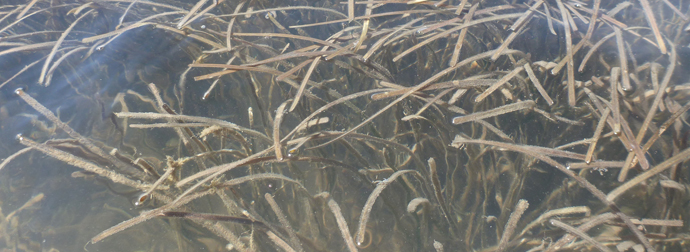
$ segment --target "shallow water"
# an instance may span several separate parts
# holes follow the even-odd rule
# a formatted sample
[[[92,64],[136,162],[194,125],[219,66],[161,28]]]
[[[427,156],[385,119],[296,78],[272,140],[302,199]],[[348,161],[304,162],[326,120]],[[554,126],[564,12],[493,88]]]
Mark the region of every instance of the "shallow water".
[[[28,65],[50,54],[52,46],[9,53],[12,48],[56,40],[76,20],[69,10],[86,16],[69,32],[52,62],[60,62],[47,82],[38,84],[44,60],[0,86],[0,157],[6,158],[26,147],[16,139],[17,134],[132,180],[130,184],[119,182],[111,173],[98,175],[31,149],[0,168],[1,251],[283,251],[345,251],[349,248],[328,199],[337,204],[358,251],[438,251],[438,243],[448,251],[496,251],[519,200],[530,202],[505,245],[508,251],[525,251],[549,245],[567,233],[545,220],[535,226],[528,225],[550,210],[572,207],[588,210],[556,218],[575,227],[602,213],[621,211],[633,219],[680,220],[680,226],[645,224],[643,231],[657,251],[687,251],[687,189],[689,170],[684,162],[644,181],[615,200],[616,209],[609,207],[581,185],[586,180],[605,194],[624,184],[617,181],[622,165],[605,169],[574,169],[570,177],[547,162],[499,145],[466,143],[459,148],[453,142],[457,135],[467,138],[549,148],[532,151],[549,156],[564,167],[583,160],[590,144],[575,145],[553,155],[553,148],[592,137],[603,110],[584,92],[585,87],[610,105],[613,98],[609,88],[611,67],[621,67],[615,37],[602,44],[582,72],[575,69],[577,106],[568,105],[567,66],[554,75],[536,62],[559,62],[568,54],[557,1],[547,1],[554,19],[549,22],[539,10],[507,49],[520,50],[493,60],[483,57],[451,71],[449,67],[460,29],[434,40],[398,60],[393,59],[415,45],[461,24],[469,6],[458,17],[450,8],[460,3],[452,0],[437,8],[426,2],[413,5],[388,3],[372,12],[417,11],[411,14],[372,18],[361,50],[326,59],[333,47],[324,53],[294,111],[285,112],[277,131],[282,139],[314,111],[342,97],[378,88],[382,89],[337,105],[318,115],[329,121],[297,132],[283,143],[281,161],[272,149],[259,157],[246,157],[273,147],[277,112],[288,111],[311,62],[281,82],[276,77],[315,56],[290,58],[257,66],[253,63],[287,54],[317,44],[342,31],[340,39],[328,41],[341,47],[357,45],[364,19],[300,28],[290,27],[347,18],[347,4],[334,1],[275,3],[254,0],[237,9],[239,13],[280,7],[307,6],[323,8],[289,9],[238,15],[234,23],[233,51],[212,52],[227,46],[225,32],[238,3],[223,2],[181,29],[176,28],[184,13],[170,13],[134,29],[135,22],[165,12],[192,9],[196,1],[143,1],[131,7],[121,27],[117,25],[129,1],[96,1],[91,5],[67,1],[51,8],[55,3],[40,0],[28,13],[45,9],[13,25],[23,2],[9,2],[1,6],[3,30],[0,47],[0,84],[5,82]],[[657,77],[662,84],[673,53],[660,54],[649,28],[635,29],[644,39],[626,30],[623,36],[634,90],[619,93],[620,119],[637,135],[656,93],[651,68],[661,69]],[[650,123],[653,133],[688,102],[686,87],[688,33],[681,30],[688,23],[659,1],[654,2],[660,28],[677,52],[677,61],[663,106]],[[480,103],[475,100],[488,86],[473,86],[456,102],[447,103],[458,89],[455,85],[418,92],[387,108],[399,95],[377,101],[372,94],[428,82],[432,84],[486,75],[493,83],[528,62],[554,103],[550,105],[523,70]],[[458,62],[499,47],[508,37],[516,17],[484,22],[468,28]],[[684,112],[644,155],[652,168],[687,150],[688,128]],[[644,243],[620,221],[610,221],[587,233],[610,250],[628,240],[641,247]],[[606,126],[596,146],[594,161],[625,161],[630,152],[620,143],[627,133],[613,134],[613,126]],[[453,117],[490,110],[525,100],[535,100],[533,107],[458,125],[451,124]],[[488,0],[480,5],[474,20],[525,12],[532,2],[510,5]],[[84,138],[79,142],[14,94],[19,87]],[[200,185],[189,194],[185,193],[194,183],[180,184],[185,178],[239,160],[248,162]],[[648,25],[641,7],[635,4],[610,17],[630,27]],[[574,56],[576,69],[595,42],[613,32],[610,20],[592,33],[592,42]],[[176,113],[197,118],[151,119],[127,118],[122,112]],[[224,68],[191,64],[247,65],[218,79],[195,80]],[[153,212],[153,217],[106,237],[98,236],[113,226]],[[374,200],[361,244],[356,237],[368,202],[383,185],[387,185]],[[177,169],[139,206],[133,203],[171,167]],[[384,111],[348,137],[313,149],[380,112]],[[588,24],[572,13],[575,30],[573,46],[587,33]],[[395,34],[366,61],[360,57],[393,30]],[[578,239],[565,250],[596,250],[595,245]],[[176,198],[184,201],[197,193],[208,193],[182,206],[169,207]],[[131,30],[93,41],[88,38],[124,28]],[[639,165],[632,169],[625,182],[644,173]],[[616,8],[616,1],[602,1],[602,12]],[[234,179],[270,175],[223,187]],[[565,2],[589,18],[578,2]],[[365,15],[365,4],[356,4],[356,16]],[[91,150],[88,142],[109,155],[105,157]],[[148,84],[160,89],[160,103]],[[434,25],[456,17],[461,18],[441,27]],[[274,197],[280,212],[272,206],[266,194]],[[132,162],[144,159],[153,169]],[[301,147],[299,137],[313,136]],[[423,21],[406,24],[431,12]],[[592,81],[592,77],[602,79],[603,87]],[[64,62],[60,57],[77,48]],[[408,172],[391,180],[395,171]],[[548,27],[551,21],[557,35],[551,34]],[[411,204],[422,197],[428,203]],[[208,0],[200,10],[215,4]]]

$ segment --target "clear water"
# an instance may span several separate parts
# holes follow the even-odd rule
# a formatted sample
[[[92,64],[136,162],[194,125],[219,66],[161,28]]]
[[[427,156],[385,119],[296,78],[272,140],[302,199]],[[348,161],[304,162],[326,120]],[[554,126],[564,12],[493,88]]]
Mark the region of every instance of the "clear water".
[[[552,148],[591,137],[598,123],[580,86],[576,108],[568,106],[565,68],[555,76],[533,65],[540,81],[556,104],[548,106],[524,72],[479,104],[473,100],[485,87],[470,89],[454,106],[435,104],[419,115],[425,119],[402,120],[418,111],[444,89],[425,91],[392,107],[355,132],[362,134],[312,150],[307,149],[329,140],[315,140],[300,148],[289,162],[264,162],[232,169],[211,186],[233,178],[264,173],[280,174],[298,181],[300,185],[275,179],[254,180],[240,185],[226,187],[174,211],[252,218],[266,226],[211,220],[199,223],[187,218],[155,217],[92,244],[90,240],[106,229],[167,204],[162,198],[145,201],[141,207],[134,204],[142,190],[115,183],[109,177],[97,176],[33,150],[17,157],[0,170],[0,206],[5,217],[35,197],[42,198],[3,221],[0,248],[6,251],[225,251],[233,243],[212,227],[217,224],[234,233],[246,248],[260,251],[283,250],[267,237],[270,230],[296,248],[288,230],[294,230],[304,251],[347,251],[347,246],[327,201],[317,195],[326,191],[339,206],[352,236],[356,235],[364,206],[374,189],[396,170],[415,170],[420,176],[405,174],[389,184],[374,203],[360,251],[433,251],[436,241],[448,251],[494,251],[519,198],[531,204],[519,222],[507,251],[525,251],[564,236],[564,232],[545,223],[521,234],[523,228],[549,210],[574,206],[588,206],[592,215],[612,211],[556,168],[526,155],[471,143],[462,148],[449,147],[456,136]],[[230,0],[209,11],[223,20],[207,16],[191,22],[183,32],[173,30],[184,14],[173,14],[151,21],[170,28],[166,29],[149,24],[95,42],[80,40],[115,30],[129,1],[97,1],[79,13],[95,10],[70,32],[53,62],[74,48],[84,47],[57,66],[48,85],[38,83],[43,60],[0,87],[0,158],[6,158],[26,147],[15,139],[18,134],[80,157],[106,169],[118,171],[113,164],[87,150],[13,93],[19,87],[83,136],[107,153],[114,149],[128,160],[145,159],[160,175],[165,172],[167,156],[177,160],[204,152],[203,148],[226,151],[185,163],[173,177],[179,180],[209,168],[235,161],[273,146],[274,123],[279,106],[295,95],[309,63],[289,83],[275,80],[277,74],[243,70],[225,75],[209,93],[213,80],[194,80],[219,68],[188,67],[193,63],[224,64],[235,55],[233,65],[251,63],[315,44],[310,40],[279,37],[285,31],[270,21],[264,12],[236,17],[234,52],[208,52],[214,43],[225,46],[227,22],[238,3]],[[343,96],[386,86],[381,80],[408,88],[419,84],[447,69],[455,45],[457,30],[394,62],[392,58],[429,37],[453,27],[445,26],[426,34],[414,31],[455,17],[450,10],[406,27],[407,35],[383,46],[368,62],[348,55],[322,61],[314,70],[307,91],[294,111],[285,114],[278,134],[283,137],[314,111]],[[9,53],[5,50],[26,44],[54,41],[76,20],[70,12],[83,2],[54,3],[39,0],[31,11],[45,9],[4,30],[0,46],[0,82],[5,82],[26,66],[48,55],[52,47]],[[556,22],[557,36],[549,33],[547,20],[538,14],[508,48],[525,52],[493,61],[483,58],[442,76],[432,83],[462,79],[483,74],[497,80],[524,62],[560,61],[565,54],[563,26]],[[689,167],[681,163],[674,174],[664,173],[623,195],[615,203],[632,218],[687,220],[686,195],[657,185],[668,177],[686,187]],[[186,146],[172,128],[138,129],[132,124],[162,123],[166,120],[120,119],[114,113],[159,111],[148,83],[155,83],[162,99],[175,113],[228,121],[264,135],[222,132],[198,138],[204,127],[188,127],[199,140]],[[625,41],[633,50],[629,65],[637,68],[634,92],[621,94],[624,118],[636,134],[654,97],[638,103],[634,100],[653,88],[645,63],[655,62],[668,69],[668,58],[647,42],[625,32]],[[297,133],[295,139],[316,132],[347,131],[384,108],[396,98],[376,100],[367,95],[333,107],[318,116],[329,118],[329,122]],[[275,21],[286,27],[346,18],[347,5],[334,1],[275,3],[255,0],[242,7],[240,12],[289,6],[313,6],[346,14],[336,14],[320,9],[277,10]],[[582,123],[575,125],[549,118],[534,111],[518,111],[485,120],[508,136],[508,141],[477,122],[455,125],[450,122],[463,109],[471,112],[486,111],[519,100],[536,100],[538,110]],[[513,18],[474,26],[468,32],[459,60],[499,47],[510,33]],[[686,24],[664,6],[658,18],[665,36],[674,37],[679,62],[669,85],[682,87],[688,75],[688,33],[676,32]],[[646,155],[653,167],[687,147],[687,123],[665,133]],[[575,73],[578,82],[606,76],[618,60],[615,38],[604,43],[582,72]],[[196,2],[165,1],[141,2],[131,8],[122,27],[141,19],[180,8],[189,11]],[[668,237],[653,239],[656,250],[685,251],[688,227],[663,229],[650,224],[646,233]],[[424,14],[373,19],[360,56],[389,32]],[[622,184],[616,181],[620,167],[603,170],[578,170],[578,174],[606,193]],[[360,20],[287,30],[290,34],[324,40],[348,26],[362,25]],[[597,159],[622,162],[629,154],[614,135],[598,141]],[[613,224],[588,232],[610,248],[624,241],[635,240],[630,232]],[[639,5],[613,16],[631,26],[648,26]],[[487,1],[477,11],[494,6],[506,6],[494,14],[523,13],[525,5],[505,5],[498,1]],[[268,64],[265,69],[285,72],[307,59],[303,57]],[[160,194],[174,199],[190,186],[176,188],[173,179],[164,182]],[[435,9],[431,6],[390,4],[373,12]],[[265,198],[266,193],[273,195],[291,227],[285,228]],[[435,159],[442,201],[436,198],[427,160]],[[348,30],[336,44],[344,46],[357,42],[361,28]],[[686,91],[673,91],[665,105],[685,105],[688,100]],[[406,211],[410,201],[419,197],[427,198],[431,207]],[[26,3],[16,1],[0,2],[2,17]],[[581,213],[561,219],[575,226],[587,220]],[[672,113],[658,112],[652,126],[657,129]],[[585,84],[604,99],[611,98],[606,88]],[[16,19],[16,11],[0,22],[0,27],[10,26]],[[564,149],[581,154],[587,153],[587,144]],[[599,39],[613,31],[599,27],[593,38]],[[128,176],[152,185],[154,176]],[[595,250],[594,246],[581,242],[570,249]],[[614,9],[617,1],[602,1],[603,10]],[[576,68],[590,46],[576,54]],[[582,34],[588,25],[573,16]],[[639,31],[652,43],[655,37],[645,29]],[[629,179],[641,173],[640,169],[632,169]],[[357,4],[356,13],[363,16],[364,7]],[[441,101],[449,100],[454,90],[442,96]],[[556,1],[547,1],[556,15]],[[564,165],[573,159],[554,158]],[[21,38],[15,36],[34,32],[38,34]],[[284,155],[296,143],[288,143]],[[482,19],[493,15],[478,13]],[[207,190],[208,183],[196,190]]]

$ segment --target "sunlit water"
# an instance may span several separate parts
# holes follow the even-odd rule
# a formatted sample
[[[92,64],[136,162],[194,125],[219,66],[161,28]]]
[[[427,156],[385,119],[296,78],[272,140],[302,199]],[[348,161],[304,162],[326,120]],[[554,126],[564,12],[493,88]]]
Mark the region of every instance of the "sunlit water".
[[[495,247],[503,228],[495,223],[504,223],[518,199],[526,199],[532,205],[525,218],[532,220],[549,208],[583,205],[599,210],[602,204],[552,167],[524,156],[495,149],[495,154],[479,155],[484,151],[473,145],[460,150],[448,147],[454,136],[461,133],[478,138],[488,133],[477,124],[453,125],[449,121],[459,114],[431,106],[427,121],[402,122],[402,116],[416,113],[425,103],[415,100],[395,107],[356,132],[393,141],[416,152],[416,159],[396,145],[354,141],[296,153],[339,161],[339,164],[300,161],[277,165],[262,164],[227,173],[226,178],[264,172],[280,173],[299,180],[310,196],[327,191],[338,202],[353,236],[363,207],[372,190],[395,170],[414,169],[426,176],[429,157],[436,160],[443,193],[453,214],[444,217],[437,206],[432,214],[406,213],[407,202],[421,194],[437,205],[430,186],[422,186],[417,177],[404,175],[382,193],[370,218],[366,244],[358,244],[363,251],[429,251],[438,239],[449,251]],[[225,63],[233,54],[201,54],[210,47],[191,38],[146,25],[124,33],[103,47],[87,42],[87,48],[61,63],[46,86],[36,83],[43,63],[37,64],[0,88],[0,157],[5,158],[26,147],[15,140],[18,134],[40,143],[70,137],[13,94],[20,87],[78,132],[109,152],[113,148],[131,159],[144,158],[160,173],[164,172],[166,156],[179,158],[191,155],[171,128],[143,129],[128,127],[113,112],[154,112],[159,109],[147,85],[154,82],[163,100],[177,113],[224,120],[252,129],[271,137],[277,108],[296,93],[296,88],[275,80],[273,75],[241,71],[227,76],[205,97],[213,80],[194,81],[194,77],[214,72],[206,69],[187,67],[192,63]],[[34,198],[42,199],[20,211],[14,219],[3,223],[3,251],[84,251],[227,251],[229,243],[200,225],[184,219],[154,218],[93,244],[89,242],[98,233],[164,203],[156,200],[135,204],[142,191],[117,184],[31,150],[0,169],[0,205],[5,216]],[[313,245],[303,242],[306,251],[346,249],[333,218],[323,199],[305,197],[303,190],[284,182],[268,180],[235,187],[225,193],[275,226],[281,224],[265,202],[264,193],[273,194],[295,230]],[[586,127],[552,122],[536,113],[517,112],[491,121],[517,143],[553,147],[590,137],[597,120],[592,120],[587,108],[567,109],[565,94],[558,86],[562,78],[541,74],[543,82],[558,103],[548,111],[570,119],[586,118]],[[447,67],[447,57],[456,40],[445,39],[394,65],[387,57],[379,62],[400,85],[413,87]],[[314,79],[330,89],[313,89],[308,92],[326,101],[376,87],[368,68],[359,63],[349,70],[346,61],[335,62],[338,58],[318,66]],[[382,109],[391,99],[381,103],[362,97],[323,113],[331,121],[319,130],[345,131]],[[518,40],[512,47],[531,53],[531,61],[558,61],[563,54],[562,37],[549,34],[544,20],[532,23],[536,28],[523,35],[534,39]],[[25,43],[52,41],[75,19],[66,13],[82,3],[75,3],[51,15],[37,14],[2,35],[9,36],[49,27],[58,33],[27,38]],[[82,39],[114,30],[121,16],[107,11],[111,7],[121,12],[128,4],[103,3],[103,16],[94,17],[90,23],[77,26],[62,47],[66,52]],[[284,50],[305,47],[266,37],[242,37],[258,49],[241,51],[242,62],[265,59]],[[0,55],[0,81],[4,81],[47,54],[50,49]],[[503,40],[493,38],[506,23],[495,23],[472,33],[471,53],[498,47]],[[256,138],[242,144],[227,136],[207,139],[213,148],[260,151],[273,144]],[[236,19],[243,33],[281,32],[263,13]],[[247,246],[277,250],[261,231],[238,224],[232,228]],[[239,216],[243,213],[228,211],[217,195],[193,201],[193,211]],[[197,33],[223,45],[225,27],[202,19],[189,24]],[[312,99],[283,120],[283,135],[324,103],[316,99]],[[332,19],[325,14],[306,14],[290,11],[275,15],[285,26]],[[443,80],[452,80],[490,71],[510,71],[506,59],[494,65],[487,61]],[[613,189],[617,173],[605,169],[582,174],[605,192]],[[624,160],[628,153],[614,141],[602,141],[599,159]],[[186,177],[204,168],[238,159],[230,155],[218,155],[216,159],[188,165],[179,176]],[[457,104],[470,111],[482,111],[508,103],[509,99],[496,95],[489,104],[473,105],[469,96]],[[325,39],[349,24],[345,22],[302,30],[315,38]],[[108,163],[67,140],[60,149],[102,165]],[[675,81],[688,76],[687,48],[678,46],[680,61],[687,64],[677,66]],[[656,165],[669,155],[669,145],[650,150],[649,159]],[[655,48],[643,47],[635,52],[639,61],[652,61],[658,56]],[[135,4],[131,21],[161,12],[162,7],[137,9]],[[609,74],[599,63],[591,63],[582,76]],[[645,218],[643,210],[658,214],[654,208],[623,205],[638,218]],[[416,27],[419,36],[396,47],[407,48],[420,41],[427,26]],[[540,99],[538,92],[518,92],[521,99]],[[687,100],[686,93],[675,93],[671,98],[683,106]],[[172,1],[166,3],[188,10],[195,4]],[[327,7],[346,13],[344,5],[327,2]],[[644,205],[652,206],[663,199],[647,197]],[[181,16],[177,15],[163,22],[173,27]],[[585,154],[586,145],[566,150]],[[405,10],[404,5],[393,5],[385,11]],[[390,20],[389,28],[410,21]],[[448,222],[456,224],[465,230],[450,230]],[[131,120],[126,123],[152,123],[146,120]],[[514,84],[516,90],[527,84],[523,81]],[[687,166],[678,173],[687,178]],[[539,244],[528,244],[519,248],[525,250]],[[251,120],[247,110],[251,108],[255,115]],[[544,100],[538,100],[539,108],[544,108]],[[608,57],[608,45],[601,59]],[[279,66],[282,72],[293,66]],[[383,170],[380,174],[363,169]],[[372,23],[385,24],[385,18]]]

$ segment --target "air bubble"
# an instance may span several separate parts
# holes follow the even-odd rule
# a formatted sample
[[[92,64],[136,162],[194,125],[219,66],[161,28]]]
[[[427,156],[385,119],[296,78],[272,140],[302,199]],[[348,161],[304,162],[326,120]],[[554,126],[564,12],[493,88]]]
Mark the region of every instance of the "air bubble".
[[[132,204],[136,207],[139,207],[144,205],[148,200],[150,198],[148,194],[145,192],[143,192],[139,194],[132,200]]]
[[[296,157],[300,155],[301,149],[297,148],[292,148],[287,151],[287,156],[288,158],[292,158]]]

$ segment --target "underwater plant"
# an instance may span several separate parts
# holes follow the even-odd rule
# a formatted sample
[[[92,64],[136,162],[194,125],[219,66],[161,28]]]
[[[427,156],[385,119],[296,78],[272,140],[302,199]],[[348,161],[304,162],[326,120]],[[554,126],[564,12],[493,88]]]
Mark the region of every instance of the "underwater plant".
[[[685,1],[528,0],[374,1],[157,0],[7,1],[0,8],[0,146],[0,189],[0,246],[5,251],[486,251],[688,251],[688,187],[690,178],[687,112],[690,108],[688,7]]]

